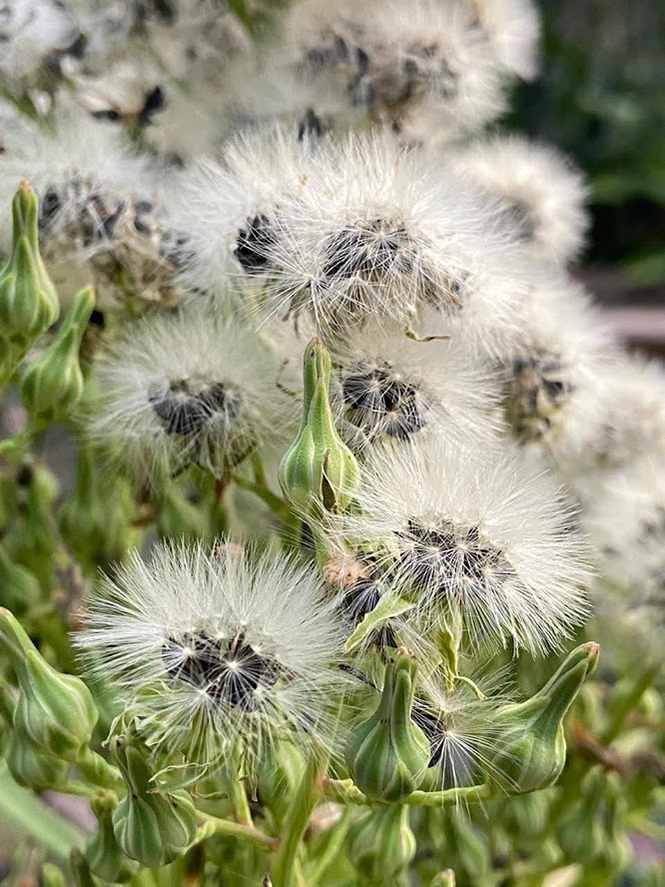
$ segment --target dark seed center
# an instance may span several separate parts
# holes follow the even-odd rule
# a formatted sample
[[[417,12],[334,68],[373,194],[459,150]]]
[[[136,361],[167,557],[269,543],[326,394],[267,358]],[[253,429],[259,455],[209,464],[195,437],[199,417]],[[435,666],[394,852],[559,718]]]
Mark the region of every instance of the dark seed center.
[[[185,683],[203,691],[217,704],[224,703],[245,711],[256,711],[263,703],[263,693],[275,685],[283,671],[280,665],[272,658],[257,652],[246,640],[241,630],[230,640],[213,638],[205,632],[184,634],[178,638],[169,638],[162,650],[162,658],[169,678],[175,682]]]
[[[237,239],[237,243],[234,254],[245,272],[250,275],[254,275],[262,273],[270,263],[269,249],[276,243],[276,236],[273,228],[265,215],[259,214],[248,220],[246,226],[240,230]]]
[[[240,394],[233,386],[221,382],[208,383],[198,388],[189,380],[176,380],[171,383],[166,393],[155,391],[148,396],[153,410],[167,434],[184,436],[196,434],[206,426],[230,424],[238,414],[240,407]]]
[[[403,440],[425,427],[427,407],[417,386],[396,376],[387,363],[377,366],[358,365],[343,381],[342,385],[344,398],[347,409],[347,419],[354,425],[370,433],[377,432]]]

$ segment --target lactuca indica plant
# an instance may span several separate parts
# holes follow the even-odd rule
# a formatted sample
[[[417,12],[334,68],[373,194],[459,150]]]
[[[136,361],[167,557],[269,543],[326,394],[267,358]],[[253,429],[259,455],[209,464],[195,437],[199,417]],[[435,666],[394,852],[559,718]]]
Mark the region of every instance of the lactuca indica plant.
[[[503,110],[508,88],[536,72],[538,15],[531,0],[442,0],[209,4],[206,0],[116,4],[111,11],[90,0],[10,3],[0,23],[0,385],[0,815],[23,837],[10,864],[12,882],[67,887],[251,884],[261,887],[491,887],[663,885],[662,872],[637,859],[628,835],[662,836],[664,759],[662,676],[665,396],[663,369],[625,353],[568,266],[583,248],[585,185],[565,157],[517,136],[482,134]]]

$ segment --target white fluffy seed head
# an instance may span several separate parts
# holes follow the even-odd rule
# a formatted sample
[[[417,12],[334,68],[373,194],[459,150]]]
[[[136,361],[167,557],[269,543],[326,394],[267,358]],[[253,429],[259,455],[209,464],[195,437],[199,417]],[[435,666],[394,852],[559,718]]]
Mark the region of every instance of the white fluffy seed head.
[[[498,709],[512,699],[507,687],[505,669],[495,669],[490,675],[481,671],[470,675],[475,685],[482,690],[484,698],[480,698],[469,684],[459,681],[451,689],[442,670],[437,669],[419,682],[421,686],[414,703],[413,717],[428,739],[431,751],[430,764],[426,778],[430,790],[442,790],[485,782],[491,779],[496,785],[507,781],[505,774],[499,771],[493,761],[501,744],[501,727],[496,716]]]
[[[598,567],[598,575],[595,585],[595,610],[602,628],[610,633],[617,647],[629,652],[639,638],[638,651],[642,666],[645,657],[658,663],[662,662],[662,635],[665,624],[665,462],[662,452],[644,454],[637,450],[637,457],[631,465],[607,474],[587,498],[583,514],[585,527],[593,544]]]
[[[575,516],[556,483],[548,474],[529,470],[516,450],[478,450],[472,455],[440,438],[416,446],[374,449],[363,467],[362,481],[356,496],[362,515],[348,518],[346,531],[356,547],[383,551],[387,563],[395,564],[406,593],[415,594],[422,610],[434,619],[446,619],[446,613],[458,612],[464,621],[465,641],[473,648],[496,644],[542,653],[558,646],[584,618],[586,611],[584,587],[588,579],[584,543],[574,527]]]
[[[122,337],[99,360],[96,369],[96,402],[91,420],[91,434],[114,451],[141,478],[152,477],[156,482],[195,464],[219,478],[266,441],[287,443],[296,421],[296,400],[288,394],[298,388],[289,368],[267,339],[231,320],[225,320],[220,312],[194,308],[176,313],[160,313],[127,326]]]
[[[411,137],[429,122],[448,138],[476,129],[502,112],[504,104],[503,88],[509,69],[498,56],[498,44],[487,30],[479,26],[478,11],[471,3],[416,0],[406,6],[398,1],[336,4],[334,10],[319,0],[306,0],[293,6],[287,18],[280,48],[275,53],[278,63],[311,89],[310,104],[318,110],[317,98],[337,92],[340,108],[336,116],[348,124],[362,114],[374,122]]]
[[[236,750],[252,760],[265,754],[266,745],[278,736],[313,748],[326,748],[334,726],[333,707],[346,686],[343,673],[334,666],[343,642],[343,631],[331,603],[326,600],[318,574],[279,553],[260,553],[221,541],[209,552],[201,545],[159,544],[147,563],[134,551],[112,577],[104,577],[88,603],[85,628],[76,638],[91,672],[114,685],[128,714],[137,718],[140,730],[164,767],[184,752],[187,766],[195,769],[217,765]]]
[[[498,406],[500,387],[489,363],[478,359],[461,337],[420,342],[409,338],[400,326],[369,322],[365,327],[333,342],[331,350],[336,372],[334,404],[338,412],[338,425],[360,450],[386,440],[398,443],[418,440],[436,434],[442,435],[462,448],[472,447],[477,440],[490,440],[503,427]],[[431,326],[424,311],[423,326]]]
[[[261,280],[266,271],[267,253],[275,235],[275,215],[285,196],[297,197],[307,185],[310,148],[307,138],[300,142],[295,132],[287,127],[271,127],[240,132],[224,145],[216,161],[201,161],[196,170],[186,177],[175,214],[178,227],[187,236],[190,255],[182,274],[182,281],[185,286],[199,293],[216,293],[229,274],[248,281]]]
[[[529,297],[525,300],[520,339],[500,356],[499,370],[503,378],[503,395],[506,418],[516,437],[522,443],[540,442],[551,453],[563,455],[570,447],[574,447],[579,434],[593,427],[600,420],[602,409],[599,387],[604,374],[616,355],[617,345],[609,328],[603,321],[584,289],[555,267],[535,267]]]
[[[561,154],[553,148],[531,142],[521,137],[499,135],[455,150],[450,157],[453,167],[474,187],[480,188],[504,202],[507,222],[516,227],[522,240],[539,256],[564,264],[576,258],[582,249],[589,220],[585,207],[587,188],[580,172]]]
[[[133,294],[142,299],[168,301],[173,298],[173,281],[179,250],[178,235],[168,228],[158,197],[157,172],[146,158],[136,155],[113,125],[98,122],[76,109],[63,104],[56,133],[46,131],[31,122],[20,121],[6,131],[5,150],[0,157],[0,200],[8,207],[21,178],[27,179],[35,189],[40,201],[40,248],[54,282],[64,293],[73,292],[94,281],[99,303],[106,306],[125,297],[127,285],[118,285],[118,278],[127,282]],[[5,213],[0,224],[0,245],[7,250],[11,241],[11,213]]]
[[[459,325],[491,351],[502,338],[510,338],[518,328],[520,304],[526,290],[523,255],[500,223],[498,207],[461,184],[450,172],[429,161],[422,151],[403,147],[379,132],[324,140],[312,154],[307,180],[300,193],[284,196],[275,215],[274,237],[265,246],[265,300],[267,314],[310,315],[321,330],[345,331],[371,318],[415,326],[421,334],[449,333]],[[417,311],[429,307],[438,309],[443,329],[421,329],[417,321]]]

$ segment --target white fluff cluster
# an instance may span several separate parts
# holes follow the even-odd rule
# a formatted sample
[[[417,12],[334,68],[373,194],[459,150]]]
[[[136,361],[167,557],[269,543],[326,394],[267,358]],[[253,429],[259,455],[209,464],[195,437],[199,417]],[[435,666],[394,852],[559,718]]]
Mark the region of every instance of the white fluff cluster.
[[[428,436],[441,435],[462,448],[472,448],[478,440],[490,440],[502,427],[497,407],[500,391],[490,363],[475,357],[461,337],[419,342],[405,336],[402,328],[370,321],[366,326],[333,343],[332,358],[336,368],[338,422],[361,449],[383,441],[419,441]]]
[[[374,0],[364,4],[338,3],[333,6],[317,0],[304,0],[292,6],[271,65],[279,67],[296,83],[295,95],[318,112],[332,110],[334,125],[349,125],[364,117],[410,137],[434,128],[440,140],[447,140],[476,129],[500,114],[504,104],[504,87],[514,75],[529,76],[533,75],[537,26],[535,13],[529,2],[476,3],[465,0],[417,0],[406,5],[396,0]]]
[[[128,292],[145,301],[170,301],[181,242],[177,234],[168,228],[165,212],[159,202],[158,170],[148,158],[137,153],[112,125],[95,122],[77,109],[63,105],[55,133],[20,119],[7,127],[3,140],[5,150],[0,155],[0,197],[8,206],[20,180],[28,179],[40,199],[40,240],[42,252],[54,281],[67,294],[94,281],[98,291],[98,303],[106,305],[124,301]],[[11,214],[5,213],[0,224],[0,249],[7,251],[11,241]]]
[[[97,593],[89,602],[85,629],[76,639],[95,672],[114,682],[149,745],[172,759],[184,751],[190,764],[219,765],[234,749],[255,758],[266,753],[266,745],[279,736],[316,748],[329,742],[329,714],[345,687],[344,673],[334,668],[343,642],[343,628],[330,602],[326,601],[317,572],[283,555],[263,555],[236,545],[220,544],[208,551],[201,545],[162,544],[155,548],[149,563],[134,552],[112,577],[104,577]]]
[[[78,35],[75,21],[64,6],[52,0],[4,0],[0,12],[0,72],[10,80],[21,80],[37,74],[39,68],[49,59],[53,65],[58,58],[74,50]]]
[[[464,188],[456,177],[415,149],[404,148],[382,133],[325,140],[309,149],[270,131],[261,150],[255,142],[249,156],[256,159],[273,150],[269,168],[249,177],[247,167],[238,162],[246,150],[242,139],[230,151],[231,163],[240,173],[235,183],[225,167],[210,168],[199,177],[191,200],[193,226],[184,225],[194,257],[187,279],[200,290],[211,287],[208,257],[220,272],[232,253],[260,290],[267,317],[304,315],[314,320],[319,331],[347,329],[372,317],[415,327],[424,335],[448,333],[460,323],[489,350],[515,335],[522,300],[527,290],[523,258],[510,233],[501,224],[497,208],[479,195]],[[436,307],[440,321],[438,330],[419,329],[418,311]]]
[[[583,246],[585,232],[588,226],[588,217],[584,207],[587,191],[582,176],[567,159],[554,149],[536,144],[518,136],[496,136],[487,140],[474,142],[453,152],[452,161],[454,167],[472,186],[481,188],[505,204],[507,221],[517,227],[521,237],[537,255],[564,264],[577,257]]]
[[[279,355],[268,341],[235,320],[204,310],[156,314],[128,326],[122,339],[101,356],[96,367],[97,396],[92,422],[92,434],[101,442],[118,451],[118,457],[141,478],[148,476],[163,483],[188,467],[196,464],[220,479],[266,441],[286,443],[295,421],[293,398],[288,395],[289,376]]]
[[[555,481],[545,473],[529,471],[517,452],[509,450],[472,455],[438,438],[416,447],[374,449],[364,465],[357,497],[362,516],[348,518],[347,533],[357,544],[383,549],[385,562],[395,565],[398,586],[415,595],[420,607],[432,618],[447,622],[459,613],[465,629],[465,639],[472,649],[497,643],[540,653],[558,646],[586,616],[584,589],[590,575],[584,566],[585,545],[574,529],[574,514]]]

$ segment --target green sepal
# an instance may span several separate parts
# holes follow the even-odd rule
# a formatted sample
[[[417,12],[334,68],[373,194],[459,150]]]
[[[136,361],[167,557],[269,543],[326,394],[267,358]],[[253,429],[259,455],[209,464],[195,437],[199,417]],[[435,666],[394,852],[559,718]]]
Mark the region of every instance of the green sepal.
[[[358,788],[369,797],[378,800],[393,802],[402,800],[418,788],[424,777],[431,753],[430,745],[424,733],[411,718],[417,669],[415,657],[403,648],[399,648],[394,661],[387,665],[382,693],[375,712],[352,731],[345,749],[345,759],[351,775]]]
[[[0,605],[19,615],[23,615],[41,600],[41,592],[39,582],[31,572],[19,564],[13,563],[4,546],[0,541]]]
[[[138,864],[126,856],[119,845],[115,836],[112,817],[117,805],[117,799],[110,793],[102,793],[91,802],[92,809],[97,819],[97,828],[89,840],[84,852],[85,859],[91,871],[105,882],[123,883],[131,879],[138,869]]]
[[[592,642],[580,646],[570,653],[554,675],[541,690],[525,702],[506,705],[500,708],[494,716],[502,737],[499,748],[492,758],[491,780],[513,793],[530,792],[548,787],[557,780],[565,764],[566,748],[563,719],[585,680],[594,671],[598,657],[598,645]]]
[[[154,784],[154,774],[148,762],[147,748],[135,737],[115,736],[110,744],[111,756],[121,771],[127,787],[127,795],[121,800],[112,817],[114,834],[119,845],[126,855],[148,868],[157,868],[170,862],[187,849],[194,839],[196,828],[196,812],[190,796],[185,790],[159,791]]]
[[[403,614],[414,608],[416,604],[405,599],[396,594],[388,594],[382,597],[374,609],[366,615],[346,641],[344,650],[348,653],[354,652],[362,643],[376,631],[385,625],[390,619]]]
[[[79,361],[79,350],[82,337],[95,303],[93,289],[88,287],[77,294],[53,341],[24,372],[19,383],[19,392],[25,408],[41,423],[49,423],[71,412],[79,402],[83,393],[84,381]]]
[[[8,610],[0,607],[0,648],[8,657],[17,675],[21,691],[14,715],[14,728],[30,742],[35,752],[55,757],[70,762],[76,762],[89,745],[98,716],[90,691],[79,678],[56,671],[40,655],[19,623]]]
[[[414,857],[416,849],[416,841],[409,824],[409,807],[396,804],[368,811],[353,830],[349,846],[349,858],[365,884],[384,885],[392,883],[408,866]]]
[[[14,780],[20,785],[35,791],[57,790],[63,787],[67,780],[69,766],[66,762],[50,756],[42,754],[34,750],[29,738],[24,735],[21,730],[14,730],[11,737],[5,756],[8,768]]]

